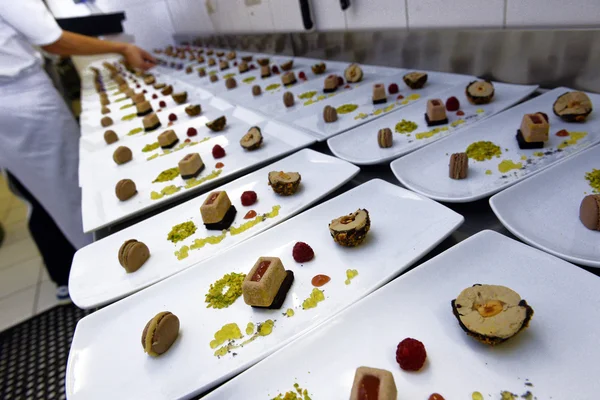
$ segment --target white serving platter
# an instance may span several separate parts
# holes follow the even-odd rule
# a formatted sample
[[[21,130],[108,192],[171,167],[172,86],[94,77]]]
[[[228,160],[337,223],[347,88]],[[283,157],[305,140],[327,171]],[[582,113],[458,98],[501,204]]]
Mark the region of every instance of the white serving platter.
[[[598,113],[592,113],[584,123],[566,123],[553,114],[552,106],[557,97],[570,90],[564,87],[555,89],[531,100],[527,101],[471,127],[467,128],[392,162],[391,169],[401,183],[412,190],[437,200],[451,202],[468,202],[477,200],[493,194],[554,164],[600,141],[600,130]],[[550,131],[549,140],[543,149],[521,150],[518,146],[515,136],[525,113],[545,112],[549,117]],[[461,180],[450,179],[448,168],[450,154],[465,151],[470,144],[480,141],[491,141],[502,149],[502,155],[485,161],[469,160],[468,178]],[[557,132],[564,129],[571,132],[587,132],[586,136],[574,143],[559,150],[565,140],[573,140],[572,136],[564,137],[555,136]],[[501,162],[511,162],[517,165],[522,163],[522,168],[501,172],[499,166]],[[600,105],[600,95],[587,93],[596,108]]]
[[[256,125],[261,128],[264,139],[263,145],[259,149],[252,151],[246,151],[239,144],[239,140],[247,129],[229,131],[199,146],[187,147],[181,150],[131,168],[121,170],[113,163],[106,163],[104,169],[94,173],[94,185],[83,185],[82,200],[83,227],[86,232],[94,231],[175,200],[182,196],[201,192],[212,186],[241,173],[310,145],[315,141],[312,137],[292,128],[273,121],[264,121]],[[198,152],[205,164],[205,170],[199,175],[198,179],[206,178],[216,172],[220,175],[191,188],[184,188],[188,181],[183,180],[180,176],[170,181],[153,183],[155,179],[162,171],[177,167],[179,161],[187,154]],[[114,194],[114,187],[118,181],[125,178],[132,179],[136,184],[138,192],[136,196],[124,202],[119,201]],[[159,192],[166,187],[172,185],[182,187],[178,192],[155,200],[151,199],[151,192]],[[212,148],[217,143],[226,150],[226,157],[219,159],[213,159]],[[224,167],[216,168],[217,162],[222,162]]]
[[[69,399],[103,399],[117,393],[124,398],[154,398],[175,399],[191,397],[217,385],[294,340],[389,281],[438,244],[462,223],[463,217],[437,203],[416,194],[380,180],[373,180],[297,216],[206,261],[90,315],[80,320],[75,332],[67,365],[66,390]],[[205,308],[205,294],[211,284],[230,272],[248,273],[258,256],[278,256],[286,268],[294,271],[295,279],[281,310],[256,310],[245,304],[241,297],[230,307],[222,309]],[[144,354],[140,341],[142,331],[147,321],[162,310],[169,310],[179,317],[181,324],[180,335],[168,353],[153,359]],[[230,354],[217,358],[209,345],[214,335],[225,323],[236,323],[245,331],[247,322],[260,323],[269,319],[275,320],[273,331],[269,336],[264,336]],[[331,220],[360,208],[370,210],[371,229],[364,243],[356,248],[345,248],[334,243],[327,228]],[[322,287],[326,298],[315,308],[304,310],[301,305],[313,290],[310,279],[317,274],[328,274],[332,281]],[[315,259],[299,265],[292,259],[292,248],[298,240],[311,245],[315,252]],[[359,275],[346,286],[346,269],[358,269]],[[281,315],[290,307],[296,314],[290,318]]]
[[[600,268],[600,232],[587,229],[579,220],[579,209],[582,199],[589,194],[593,194],[593,189],[585,178],[585,174],[595,169],[600,169],[600,146],[594,146],[540,173],[493,196],[490,200],[491,208],[504,226],[513,234],[530,245],[569,261],[592,267]]]
[[[432,98],[438,98],[445,102],[450,97],[455,96],[460,101],[460,111],[464,113],[461,117],[455,112],[447,111],[448,124],[428,127],[424,118],[427,103],[423,102],[415,103],[394,113],[387,114],[380,118],[328,139],[328,146],[336,156],[359,165],[369,165],[382,163],[402,156],[454,133],[502,111],[523,100],[538,88],[534,85],[515,85],[494,82],[495,94],[493,101],[484,105],[473,105],[465,98],[465,84],[458,85],[444,91],[435,94]],[[389,148],[380,148],[377,142],[377,134],[379,130],[387,127],[393,131],[393,146]],[[411,121],[418,124],[416,130],[410,133],[395,133],[395,125],[403,120]],[[426,134],[437,128],[448,128],[432,135]]]
[[[216,189],[226,191],[237,211],[233,226],[238,227],[247,221],[243,216],[252,209],[259,215],[270,212],[278,204],[281,208],[277,217],[266,219],[258,225],[240,234],[234,235],[228,234],[222,242],[214,245],[207,245],[197,250],[190,250],[187,258],[179,260],[174,253],[184,246],[191,246],[195,239],[221,234],[221,231],[206,231],[199,213],[200,206],[208,195],[203,195],[100,240],[78,251],[75,255],[71,269],[69,285],[71,298],[78,307],[86,309],[100,306],[115,301],[205,260],[297,214],[347,182],[359,172],[359,168],[347,162],[308,149],[304,149],[281,160]],[[134,273],[128,275],[120,265],[116,256],[121,245],[132,237],[148,245],[152,256],[142,268]],[[267,175],[271,171],[291,171],[301,173],[303,183],[302,188],[293,196],[278,196],[268,185]],[[175,243],[167,240],[167,235],[173,226],[191,220],[197,227],[197,231],[186,240]],[[247,190],[255,190],[259,199],[257,203],[248,207],[241,205],[240,195]]]
[[[381,77],[377,82],[384,84],[387,90],[389,84],[396,83],[400,90],[398,94],[388,94],[386,103],[376,105],[372,104],[372,85],[362,86],[350,92],[319,102],[319,107],[307,107],[292,114],[286,114],[277,118],[278,120],[295,125],[308,131],[316,136],[318,140],[322,141],[391,112],[397,111],[412,103],[421,102],[450,87],[460,84],[465,84],[475,78],[469,76],[436,72],[428,72],[428,81],[422,89],[412,90],[405,85],[401,77],[406,73],[402,72],[396,75]],[[323,110],[327,105],[336,108],[349,104],[353,104],[358,106],[354,111],[343,114],[338,113],[338,121],[331,123],[325,123],[323,117]],[[404,96],[398,100],[399,95]]]
[[[592,399],[600,388],[597,361],[600,356],[596,336],[600,312],[595,306],[600,288],[600,280],[580,268],[494,232],[484,230],[406,274],[339,314],[327,323],[248,370],[204,398],[209,399],[267,399],[294,389],[294,383],[307,390],[312,400],[349,398],[356,368],[363,366],[385,369],[393,373],[399,399],[427,399],[433,393],[439,393],[446,399],[471,399],[473,392],[480,392],[485,399],[500,399],[503,391],[514,393],[518,399],[529,390],[536,399]],[[495,347],[484,345],[467,336],[459,326],[451,310],[451,302],[463,289],[477,283],[497,284],[510,287],[526,299],[535,312],[529,328],[510,340]],[[397,343],[408,337],[418,339],[426,346],[427,360],[421,372],[402,371],[395,359]]]

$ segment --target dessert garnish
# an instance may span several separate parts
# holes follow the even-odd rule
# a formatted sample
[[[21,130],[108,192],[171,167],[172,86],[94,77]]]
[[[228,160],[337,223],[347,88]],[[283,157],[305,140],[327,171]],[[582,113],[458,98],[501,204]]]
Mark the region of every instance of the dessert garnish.
[[[244,191],[241,196],[241,202],[243,206],[250,206],[256,203],[257,199],[257,195],[256,192],[252,191]]]
[[[224,148],[217,144],[217,145],[214,146],[212,150],[212,154],[213,158],[217,159],[222,158],[226,155]]]
[[[395,94],[399,92],[399,88],[397,84],[395,83],[393,83],[388,86],[388,90],[389,94]]]
[[[466,152],[469,158],[474,159],[478,161],[490,160],[494,157],[500,157],[502,151],[500,147],[489,141],[479,141],[471,144],[467,147]]]
[[[172,227],[171,231],[168,233],[167,240],[172,241],[170,242],[176,243],[184,240],[195,233],[197,229],[196,225],[192,221],[188,221],[176,225]]]
[[[220,230],[228,229],[231,225],[237,212],[235,206],[232,205],[230,199],[225,191],[216,191],[209,194],[200,208],[201,216],[207,230]]]
[[[347,269],[346,272],[346,276],[345,285],[350,285],[352,280],[357,276],[359,275],[358,271],[355,269]]]
[[[285,270],[280,259],[276,257],[260,257],[257,261],[244,280],[242,286],[243,297],[245,302],[252,307],[274,309],[280,309],[291,286],[295,277],[291,270]]]
[[[198,133],[198,132],[195,128],[191,127],[189,128],[188,128],[186,133],[188,137],[192,137],[197,135]]]
[[[345,104],[336,108],[337,113],[339,114],[343,114],[350,113],[354,111],[358,108],[358,105],[356,104]]]
[[[164,182],[169,181],[174,179],[180,175],[179,168],[175,167],[162,171],[153,182],[153,183]]]
[[[446,100],[446,108],[447,110],[452,112],[457,111],[460,109],[460,103],[458,99],[456,97],[452,96]]]
[[[396,360],[402,369],[408,371],[419,371],[423,366],[426,359],[426,351],[423,343],[415,339],[407,338],[398,343],[396,354]]]
[[[247,274],[231,272],[225,275],[210,285],[208,292],[205,296],[205,301],[207,304],[207,308],[223,309],[228,307],[234,303],[242,294],[242,283]]]
[[[312,248],[307,244],[303,242],[298,242],[294,245],[292,253],[293,257],[296,262],[301,263],[308,262],[314,258],[314,252]]]
[[[412,132],[418,128],[418,126],[415,122],[402,119],[400,122],[395,125],[395,132],[403,134],[404,133],[408,133]]]
[[[319,302],[321,302],[325,300],[324,292],[322,290],[315,288],[314,287],[309,297],[303,301],[302,306],[304,310],[308,309],[315,308],[317,307]]]

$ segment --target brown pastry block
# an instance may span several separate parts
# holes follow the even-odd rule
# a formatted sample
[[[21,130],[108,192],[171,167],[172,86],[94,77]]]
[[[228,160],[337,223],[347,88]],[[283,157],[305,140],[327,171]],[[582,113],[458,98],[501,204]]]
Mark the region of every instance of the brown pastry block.
[[[219,62],[219,66],[220,70],[225,70],[229,68],[229,63],[227,61],[223,60]]]
[[[179,161],[178,166],[182,177],[190,177],[195,175],[201,170],[204,165],[203,161],[198,153],[189,153],[184,158]]]
[[[271,305],[286,276],[286,272],[280,259],[276,257],[260,257],[245,278],[242,284],[242,290],[245,303],[252,306],[267,307]]]
[[[283,84],[284,85],[290,85],[296,83],[296,77],[293,71],[290,71],[285,73],[281,76],[281,80]]]
[[[225,82],[225,85],[227,89],[233,89],[237,87],[237,83],[235,79],[236,78],[231,77],[229,78],[227,78]]]
[[[447,118],[446,113],[444,102],[440,99],[431,99],[427,101],[427,109],[426,114],[429,119],[429,121],[433,122],[443,120]]]
[[[206,76],[206,72],[205,68],[201,68],[203,67],[197,69],[199,77],[204,77]]]
[[[338,77],[335,75],[330,75],[325,78],[324,83],[324,92],[331,92],[335,91],[338,87]]]
[[[136,271],[147,261],[150,256],[149,248],[145,244],[134,239],[125,241],[119,250],[118,257],[120,263],[127,273],[131,273]]]
[[[131,99],[135,105],[143,102],[146,101],[145,94],[143,93],[137,93],[132,96],[131,95]]]
[[[148,101],[143,101],[141,102],[136,104],[136,106],[137,114],[141,116],[150,113],[152,110],[152,106],[150,102]]]
[[[266,65],[262,65],[261,68],[261,77],[263,78],[270,77],[271,75],[271,70],[269,65],[268,64]]]
[[[538,113],[533,114],[525,114],[522,121],[520,129],[522,136],[525,141],[529,143],[534,142],[543,142],[548,141],[549,131],[549,124],[542,114]]]
[[[128,179],[123,179],[118,182],[115,187],[115,193],[117,198],[121,201],[125,201],[132,197],[137,193],[137,189],[135,184],[132,180]]]
[[[214,75],[211,75],[209,79],[210,79],[211,83],[212,81],[213,83],[218,81],[218,76],[216,74],[212,74]]]
[[[114,143],[119,140],[119,139],[116,133],[112,130],[107,130],[104,134],[104,139],[107,144],[111,144]]]
[[[221,221],[231,206],[231,202],[226,192],[224,191],[217,191],[209,194],[200,208],[202,219],[204,224],[213,224]]]
[[[153,85],[154,89],[159,90],[160,90],[167,86],[166,85],[165,83],[157,83]]]
[[[128,147],[122,146],[120,146],[114,151],[113,156],[113,160],[114,160],[116,164],[120,165],[129,162],[132,158],[132,152]]]
[[[174,130],[166,130],[158,136],[158,142],[162,149],[163,148],[168,148],[170,147],[179,140]]]
[[[100,102],[102,106],[105,106],[110,104],[110,102],[108,98],[104,96],[105,97],[100,97]]]
[[[208,64],[209,66],[213,66],[216,65],[216,62],[214,58],[209,58],[208,60]]]
[[[119,85],[119,91],[121,92],[125,92],[128,88],[129,90],[129,85],[126,83],[124,83]]]
[[[243,73],[248,71],[249,70],[249,66],[248,66],[247,62],[244,61],[238,64],[238,69],[239,73]]]
[[[362,366],[362,367],[357,368],[350,396],[350,400],[372,399],[385,400],[397,400],[397,390],[393,376],[391,372],[383,369],[379,369]],[[373,394],[377,392],[377,396]]]
[[[372,99],[373,103],[377,104],[379,103],[386,102],[387,99],[386,90],[383,84],[375,84],[373,87],[372,95]]]
[[[146,131],[154,130],[154,129],[158,128],[161,124],[159,119],[156,113],[151,113],[143,118],[143,126]]]
[[[134,90],[134,89],[129,88],[125,90],[124,93],[127,97],[131,98],[136,94]]]

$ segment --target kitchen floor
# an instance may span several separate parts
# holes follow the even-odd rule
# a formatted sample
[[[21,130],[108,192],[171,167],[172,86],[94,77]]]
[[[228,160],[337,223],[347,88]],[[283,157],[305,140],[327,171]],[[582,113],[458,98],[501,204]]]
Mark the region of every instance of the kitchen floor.
[[[0,221],[5,231],[5,238],[0,247],[0,316],[0,332],[49,309],[58,304],[55,295],[56,287],[54,283],[50,281],[39,252],[29,233],[27,226],[28,205],[13,195],[8,188],[5,177],[0,174]]]

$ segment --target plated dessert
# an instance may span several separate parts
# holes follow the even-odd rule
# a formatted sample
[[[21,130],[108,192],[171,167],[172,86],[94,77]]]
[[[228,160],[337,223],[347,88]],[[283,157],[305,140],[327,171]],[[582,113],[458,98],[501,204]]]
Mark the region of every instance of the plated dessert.
[[[451,155],[449,165],[449,175],[451,179],[466,179],[468,175],[468,155],[464,151],[460,153],[455,153]]]
[[[536,112],[538,113],[524,115],[520,128],[517,131],[516,138],[520,149],[532,149],[543,148],[546,141],[548,141],[549,135],[549,125],[548,116],[542,112]]]
[[[483,104],[487,104],[491,102],[495,94],[495,90],[492,82],[488,81],[474,81],[469,83],[466,87],[465,92],[467,99],[473,104],[479,105]]]
[[[276,257],[260,257],[246,276],[242,284],[242,292],[245,303],[255,308],[279,309],[282,307],[288,292],[292,285],[294,280],[294,276],[293,271],[289,270],[286,271],[280,259]]]
[[[131,239],[124,242],[120,248],[118,254],[119,264],[125,269],[127,273],[132,273],[137,271],[150,257],[150,252],[147,246],[142,242],[140,242],[135,239]]]
[[[426,122],[428,126],[444,125],[448,123],[448,119],[446,113],[446,108],[443,102],[439,99],[432,99],[427,101],[425,117]]]
[[[141,340],[144,352],[153,357],[156,357],[168,351],[179,335],[180,323],[177,316],[170,312],[166,311],[167,312],[160,312],[147,323],[143,330]]]
[[[120,146],[114,151],[113,155],[113,159],[114,161],[117,165],[121,165],[126,163],[132,160],[132,153],[131,149],[125,146]]]
[[[104,134],[104,139],[107,145],[109,145],[118,141],[119,139],[115,131],[111,130],[107,130]]]
[[[352,83],[356,83],[361,81],[363,77],[363,72],[361,67],[357,64],[353,63],[354,64],[350,64],[345,70],[344,73],[344,77],[347,82]]]
[[[221,231],[229,228],[233,222],[234,219],[237,212],[236,208],[232,204],[226,192],[224,191],[217,191],[211,193],[206,199],[200,208],[202,219],[207,230],[217,230]]]
[[[223,130],[225,128],[226,124],[226,116],[222,116],[212,121],[207,122],[206,125],[211,131],[215,132],[219,132]]]
[[[592,111],[593,107],[591,100],[586,93],[577,91],[570,91],[572,92],[567,92],[559,96],[553,104],[553,112],[562,119],[568,122],[584,122]]]
[[[319,75],[325,73],[326,69],[326,65],[324,62],[320,62],[311,66],[311,68],[312,72],[316,75]]]
[[[115,194],[117,198],[121,201],[125,201],[137,194],[137,189],[135,183],[130,179],[122,179],[116,184],[115,189]]]
[[[411,72],[403,76],[403,81],[409,88],[414,89],[420,89],[426,84],[428,77],[427,73],[417,72]]]
[[[350,397],[350,400],[397,400],[397,390],[394,378],[391,372],[386,370],[361,366],[356,371]]]
[[[263,137],[260,128],[257,126],[252,126],[249,130],[240,140],[240,144],[245,150],[252,151],[258,149],[262,145],[263,141]]]
[[[579,214],[580,219],[583,225],[588,229],[593,230],[600,231],[600,194],[593,194],[585,196],[580,205]]]
[[[292,107],[293,106],[295,102],[294,95],[290,92],[288,91],[283,94],[283,102],[286,108]]]
[[[387,102],[387,96],[385,86],[382,84],[376,84],[373,86],[372,101],[374,105],[378,104],[382,104]]]
[[[174,130],[167,130],[159,135],[158,135],[157,139],[159,144],[162,149],[170,149],[174,147],[179,141],[179,139],[177,135]]]
[[[337,121],[338,117],[336,108],[333,107],[328,105],[324,107],[323,114],[323,118],[326,124],[327,123],[331,123]]]
[[[275,193],[280,195],[287,196],[295,194],[300,184],[301,180],[301,175],[296,172],[272,171],[268,175],[268,180],[269,184]]]
[[[156,113],[152,113],[144,117],[142,121],[144,129],[145,132],[149,132],[153,131],[157,129],[161,126],[161,122]]]
[[[355,212],[332,220],[329,226],[330,235],[334,240],[337,243],[345,247],[355,247],[363,243],[371,226],[370,216],[366,209],[359,209]]]
[[[182,179],[189,179],[197,177],[202,171],[205,167],[202,159],[198,153],[191,153],[186,155],[183,159],[179,161],[178,166]]]
[[[393,143],[393,135],[391,129],[387,128],[383,128],[378,131],[377,137],[377,141],[380,148],[387,148],[392,147]]]

